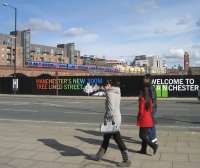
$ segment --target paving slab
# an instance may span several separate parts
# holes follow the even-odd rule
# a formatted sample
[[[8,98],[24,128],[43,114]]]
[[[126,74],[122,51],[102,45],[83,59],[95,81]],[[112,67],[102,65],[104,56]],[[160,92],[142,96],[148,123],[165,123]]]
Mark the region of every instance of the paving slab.
[[[65,125],[55,124],[50,124],[26,122],[13,122],[15,121],[7,123],[0,123],[0,168],[63,168],[67,167],[74,168],[115,168],[117,163],[122,161],[121,153],[113,140],[111,140],[108,150],[102,161],[97,162],[86,159],[88,155],[93,154],[97,152],[102,141],[102,136],[99,132],[99,128],[95,124],[93,127],[69,123]],[[136,152],[141,146],[141,141],[138,136],[138,127],[127,127],[123,126],[121,132],[125,143],[129,151],[129,157],[132,163],[131,168],[147,168],[151,167],[156,168],[199,168],[200,162],[200,129],[197,128],[193,131],[184,128],[178,129],[173,129],[169,126],[164,128],[158,127],[159,148],[157,154],[153,155],[152,149],[148,147],[148,155],[143,155]]]

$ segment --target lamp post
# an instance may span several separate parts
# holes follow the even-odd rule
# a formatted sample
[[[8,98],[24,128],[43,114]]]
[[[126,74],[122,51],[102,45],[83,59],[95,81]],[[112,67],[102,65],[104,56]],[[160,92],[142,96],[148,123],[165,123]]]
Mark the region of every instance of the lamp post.
[[[17,43],[16,45],[17,41],[17,8],[12,6],[12,5],[7,4],[9,3],[3,3],[3,6],[8,7],[12,9],[14,9],[15,16],[14,23],[14,31],[15,43],[14,50],[15,48],[14,57],[14,76],[15,78],[16,70],[16,53],[17,51],[16,50],[17,46],[16,48]]]
[[[9,3],[3,3],[2,5],[6,7],[8,7],[14,10],[15,17],[14,22],[14,36],[15,42],[14,49],[15,51],[13,55],[14,55],[14,62],[13,60],[14,67],[14,71],[13,78],[14,76],[13,83],[13,89],[15,94],[18,88],[18,80],[16,78],[16,60],[17,44],[17,8],[13,6],[8,4]]]

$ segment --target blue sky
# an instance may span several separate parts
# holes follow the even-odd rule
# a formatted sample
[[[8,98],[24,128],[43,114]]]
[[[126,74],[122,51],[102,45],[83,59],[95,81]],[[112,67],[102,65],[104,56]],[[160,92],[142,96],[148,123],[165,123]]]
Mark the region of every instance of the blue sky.
[[[96,55],[100,57],[104,56],[107,58],[122,58],[128,60],[132,60],[135,55],[145,54],[150,55],[158,55],[167,61],[168,64],[180,63],[182,65],[182,60],[184,51],[189,51],[192,65],[200,66],[200,0],[111,0],[33,0],[0,0],[1,3],[7,2],[18,8],[18,29],[30,28],[32,31],[32,43],[36,43],[54,46],[59,43],[75,42],[78,49],[80,49],[82,54]],[[8,33],[13,30],[13,19],[14,14],[12,10],[1,5],[0,8],[0,33]]]

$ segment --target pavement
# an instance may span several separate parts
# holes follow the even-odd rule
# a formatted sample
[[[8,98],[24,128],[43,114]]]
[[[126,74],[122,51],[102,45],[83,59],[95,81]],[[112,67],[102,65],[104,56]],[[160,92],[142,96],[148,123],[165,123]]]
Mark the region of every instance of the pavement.
[[[98,125],[91,124],[71,123],[67,122],[63,123],[48,122],[44,123],[40,122],[22,121],[18,121],[0,120],[0,168],[78,168],[114,168],[118,162],[121,162],[121,155],[114,141],[111,141],[110,146],[103,160],[98,162],[93,161],[86,159],[87,155],[96,153],[102,141],[102,136],[100,135]],[[140,149],[140,140],[138,137],[138,128],[135,126],[126,126],[122,125],[121,133],[130,153],[130,159],[132,162],[131,168],[198,168],[200,163],[200,127],[185,127],[163,126],[157,126],[159,144],[159,148],[156,155],[152,155],[152,150],[148,148],[149,155],[142,155],[135,152]]]

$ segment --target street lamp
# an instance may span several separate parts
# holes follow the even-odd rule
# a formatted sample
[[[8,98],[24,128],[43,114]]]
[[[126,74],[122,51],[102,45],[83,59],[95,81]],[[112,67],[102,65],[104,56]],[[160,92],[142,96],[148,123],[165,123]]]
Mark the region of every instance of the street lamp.
[[[15,17],[15,18],[14,22],[15,20],[14,27],[15,25],[14,32],[15,45],[14,48],[15,52],[14,53],[14,63],[13,61],[14,65],[14,76],[13,74],[14,78],[13,83],[16,83],[16,78],[15,80],[16,76],[16,58],[17,46],[16,48],[17,42],[17,8],[13,6],[8,4],[9,3],[3,3],[2,5],[6,7],[8,7],[12,9],[14,9]],[[18,88],[15,88],[15,85],[13,85],[14,93],[16,93],[16,89]],[[18,85],[17,83],[16,87]]]
[[[15,41],[15,45],[14,50],[15,48],[14,57],[14,76],[15,78],[16,70],[16,50],[17,36],[17,8],[12,6],[13,5],[9,5],[8,3],[3,3],[3,6],[8,7],[12,9],[14,9],[15,15],[15,20],[14,27],[15,25],[14,32]]]

